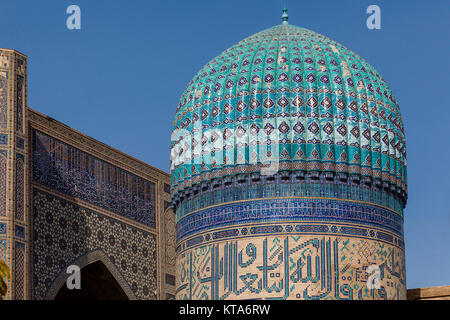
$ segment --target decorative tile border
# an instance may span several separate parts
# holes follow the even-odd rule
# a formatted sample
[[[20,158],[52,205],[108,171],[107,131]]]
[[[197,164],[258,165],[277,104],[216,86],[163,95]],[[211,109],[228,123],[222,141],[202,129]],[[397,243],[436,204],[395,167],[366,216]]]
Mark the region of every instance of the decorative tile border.
[[[328,199],[354,201],[373,204],[403,214],[403,204],[399,197],[392,192],[388,191],[380,185],[367,185],[363,181],[347,179],[343,181],[339,179],[329,179],[325,172],[314,175],[298,176],[288,172],[283,172],[272,176],[246,175],[238,178],[228,177],[224,179],[217,179],[203,185],[195,187],[182,193],[182,197],[175,196],[173,203],[176,209],[178,219],[194,211],[220,204],[239,201],[266,198],[324,198]]]
[[[329,223],[350,223],[373,227],[382,228],[403,237],[403,217],[391,211],[373,205],[351,202],[343,200],[313,199],[274,199],[263,199],[219,205],[194,212],[184,217],[177,222],[177,238],[178,242],[191,235],[206,232],[210,229],[222,226],[240,226],[259,222],[294,221],[298,223],[309,221],[315,221]]]
[[[404,242],[403,237],[381,228],[372,227],[368,227],[356,224],[334,223],[319,223],[315,221],[305,221],[301,223],[294,221],[287,222],[283,220],[283,223],[272,223],[268,222],[262,223],[256,223],[243,226],[228,227],[216,228],[203,233],[193,235],[179,242],[176,249],[178,254],[190,249],[223,240],[242,239],[267,235],[285,235],[290,236],[313,235],[327,235],[347,237],[355,237],[363,239],[376,240],[404,249]]]

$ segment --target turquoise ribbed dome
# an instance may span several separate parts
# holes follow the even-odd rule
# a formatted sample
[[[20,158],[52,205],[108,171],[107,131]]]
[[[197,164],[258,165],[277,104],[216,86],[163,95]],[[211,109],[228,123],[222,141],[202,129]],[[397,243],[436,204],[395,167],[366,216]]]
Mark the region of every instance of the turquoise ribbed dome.
[[[188,85],[180,100],[176,113],[172,138],[171,165],[172,184],[174,195],[197,184],[213,179],[260,172],[263,162],[278,157],[278,173],[319,173],[349,177],[367,183],[376,182],[395,191],[406,201],[406,157],[404,132],[399,107],[389,87],[376,70],[360,57],[340,44],[318,33],[286,23],[264,30],[237,43],[204,66]]]

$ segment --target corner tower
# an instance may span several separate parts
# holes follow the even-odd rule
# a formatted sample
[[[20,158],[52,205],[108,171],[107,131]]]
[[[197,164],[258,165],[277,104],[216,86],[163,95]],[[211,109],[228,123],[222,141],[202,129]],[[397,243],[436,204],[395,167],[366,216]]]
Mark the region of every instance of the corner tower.
[[[171,176],[173,204],[176,212],[177,234],[177,299],[406,299],[406,285],[403,231],[403,209],[407,200],[405,136],[398,104],[387,84],[374,68],[356,54],[333,40],[306,29],[290,25],[285,11],[283,23],[246,38],[230,48],[204,66],[188,85],[180,100],[175,116],[171,153]]]
[[[28,206],[26,186],[27,182],[27,127],[25,119],[25,110],[27,103],[27,57],[14,50],[0,49],[0,259],[6,262],[11,271],[12,279],[9,284],[7,298],[19,300],[26,299],[29,286],[26,275],[27,271],[29,246],[27,238],[28,232]]]

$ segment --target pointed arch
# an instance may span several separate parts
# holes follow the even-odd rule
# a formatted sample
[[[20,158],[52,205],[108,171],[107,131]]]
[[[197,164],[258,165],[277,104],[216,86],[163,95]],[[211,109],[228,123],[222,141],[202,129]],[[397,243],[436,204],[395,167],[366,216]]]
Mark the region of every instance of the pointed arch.
[[[103,263],[106,268],[111,274],[117,282],[126,295],[130,300],[137,300],[136,296],[131,289],[129,285],[121,273],[118,269],[101,249],[97,249],[86,254],[78,258],[70,263],[70,265],[76,265],[81,269],[95,262],[99,261]],[[70,275],[66,273],[66,269],[62,269],[60,273],[55,279],[48,290],[44,299],[47,300],[54,300],[62,286],[66,283],[67,279]]]

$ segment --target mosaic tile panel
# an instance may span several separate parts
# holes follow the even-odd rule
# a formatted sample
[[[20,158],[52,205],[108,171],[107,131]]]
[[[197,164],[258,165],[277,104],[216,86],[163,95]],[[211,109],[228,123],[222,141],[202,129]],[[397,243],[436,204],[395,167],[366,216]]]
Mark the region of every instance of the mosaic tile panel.
[[[176,229],[175,216],[172,210],[165,212],[165,224],[164,229],[166,241],[165,253],[165,257],[166,263],[172,266],[175,266],[176,260],[176,254],[175,250],[176,242]]]
[[[218,205],[192,212],[182,217],[177,223],[177,299],[393,299],[406,299],[403,228],[403,217],[394,211],[368,203],[344,200],[312,198],[264,198],[245,201],[236,201]],[[369,274],[365,271],[373,264],[381,270],[381,287],[375,290],[370,289],[366,284]]]
[[[15,196],[15,219],[20,221],[24,221],[24,217],[25,209],[24,205],[25,203],[25,196],[24,198],[25,190],[25,175],[24,156],[20,154],[16,154],[16,173]]]
[[[190,213],[177,222],[177,243],[190,235],[207,231],[218,227],[234,225],[239,226],[252,224],[261,222],[282,221],[302,222],[309,221],[351,223],[363,226],[370,226],[385,229],[403,238],[403,217],[386,209],[368,204],[345,201],[322,199],[293,199],[268,199],[238,202],[220,205]]]
[[[155,184],[137,176],[71,146],[36,130],[33,130],[32,155],[33,180],[39,183],[69,195],[83,200],[151,227],[155,227],[156,220],[155,195]]]
[[[21,226],[16,225],[15,228],[15,236],[19,238],[25,239],[25,228]]]
[[[17,76],[16,91],[16,130],[19,132],[23,132],[24,112],[24,78],[21,76]]]
[[[6,239],[2,238],[0,238],[0,260],[5,261],[7,261],[8,245],[7,247],[8,242]],[[8,282],[8,286],[10,286],[9,281]],[[1,228],[1,224],[0,226]]]
[[[8,135],[6,134],[0,134],[0,145],[7,145],[8,143]]]
[[[0,129],[5,129],[7,128],[8,106],[8,73],[5,71],[0,71]]]
[[[33,193],[33,291],[34,299],[44,299],[55,278],[66,270],[67,266],[79,258],[95,250],[101,249],[119,270],[138,299],[156,299],[155,292],[157,288],[157,244],[155,235],[124,223],[102,214],[85,208],[34,188]]]
[[[166,274],[165,277],[165,283],[171,285],[175,286],[175,277],[174,275]]]
[[[16,137],[16,147],[20,149],[24,150],[25,144],[25,140],[19,137]]]
[[[14,261],[14,290],[15,300],[23,300],[25,297],[25,287],[24,289],[25,283],[25,247],[23,243],[16,242],[15,246]]]
[[[8,253],[8,240],[0,238],[0,260],[5,261],[7,261]],[[9,279],[7,282],[8,287],[12,286],[11,285]],[[10,291],[9,289],[8,291]]]
[[[7,247],[7,240],[5,239],[1,239],[0,237],[0,260],[7,261],[6,256],[8,248]]]
[[[249,238],[264,235],[278,235],[282,236],[289,235],[293,232],[305,234],[316,234],[349,237],[357,237],[362,239],[377,240],[404,249],[404,244],[403,237],[384,229],[377,228],[352,224],[341,225],[337,222],[317,222],[312,220],[298,223],[293,221],[288,222],[270,223],[271,222],[246,225],[238,225],[227,227],[221,227],[209,230],[205,232],[188,237],[179,242],[176,249],[177,253],[182,252],[188,249],[220,240],[229,240],[243,238]]]
[[[7,189],[7,176],[8,178],[7,171],[7,151],[5,150],[0,150],[0,216],[7,216],[7,203],[6,199]]]
[[[330,300],[359,300],[406,299],[404,250],[372,240],[331,236],[294,234],[283,236],[269,236],[217,242],[188,250],[179,255],[177,267],[177,299],[279,299]],[[371,276],[371,265],[377,265],[380,272],[380,286],[372,288],[366,284]]]
[[[185,193],[182,201],[176,196],[174,200],[178,220],[190,212],[214,205],[236,201],[265,198],[288,197],[319,197],[324,198],[350,200],[373,203],[385,207],[403,216],[403,205],[400,199],[390,192],[385,192],[381,187],[369,186],[360,182],[334,180],[331,181],[323,177],[319,179],[312,179],[308,178],[299,180],[294,176],[284,176],[288,179],[283,179],[282,175],[277,175],[270,180],[261,178],[256,181],[248,177],[243,181],[229,181],[228,183],[222,182],[217,186],[210,184],[198,189],[195,195],[192,189]]]

